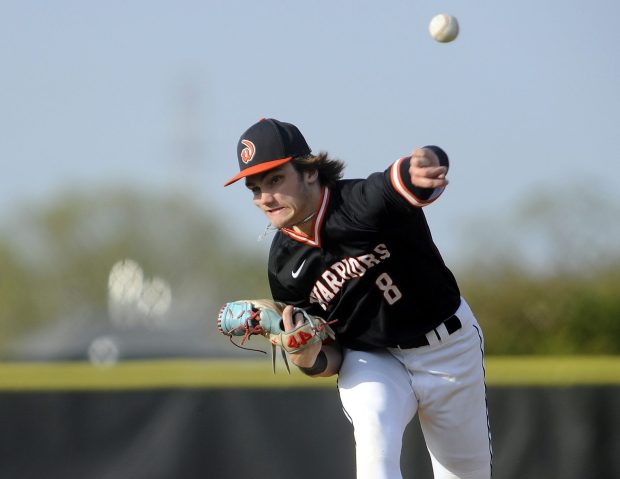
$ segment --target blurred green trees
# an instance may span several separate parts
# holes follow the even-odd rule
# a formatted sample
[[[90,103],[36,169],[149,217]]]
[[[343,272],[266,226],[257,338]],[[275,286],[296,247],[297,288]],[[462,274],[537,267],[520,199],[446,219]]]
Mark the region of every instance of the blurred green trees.
[[[225,228],[190,199],[179,194],[157,195],[125,189],[76,193],[59,198],[46,205],[25,208],[0,231],[0,352],[7,343],[34,330],[80,316],[81,322],[98,321],[107,316],[108,296],[108,276],[114,264],[124,258],[139,262],[146,275],[162,277],[171,285],[177,314],[200,317],[214,326],[218,307],[224,301],[244,297],[261,297],[267,294],[265,259],[233,247],[234,238],[226,233]]]
[[[607,270],[596,271],[590,279],[577,276],[555,276],[545,277],[523,274],[506,275],[488,282],[479,278],[464,281],[464,292],[484,329],[487,354],[620,354],[620,269],[617,265]]]
[[[489,354],[620,354],[620,221],[620,206],[613,195],[598,189],[577,184],[551,190],[542,187],[502,218],[478,219],[467,227],[468,249],[459,276],[461,286],[484,328],[486,349]]]

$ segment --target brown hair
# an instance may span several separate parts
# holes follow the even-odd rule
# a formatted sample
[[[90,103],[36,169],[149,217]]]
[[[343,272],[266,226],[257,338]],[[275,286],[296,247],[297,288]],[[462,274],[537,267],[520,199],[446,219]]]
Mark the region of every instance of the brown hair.
[[[300,174],[305,171],[318,170],[319,181],[322,186],[333,187],[337,181],[342,178],[345,165],[344,161],[330,158],[327,152],[320,152],[317,156],[312,154],[295,157],[291,160],[292,165]]]

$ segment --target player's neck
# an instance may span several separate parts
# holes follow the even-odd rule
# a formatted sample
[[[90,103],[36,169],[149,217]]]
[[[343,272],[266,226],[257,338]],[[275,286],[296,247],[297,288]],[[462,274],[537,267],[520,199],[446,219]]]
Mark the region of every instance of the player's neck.
[[[291,226],[291,230],[292,229],[298,233],[302,233],[306,235],[310,235],[310,233],[312,226],[312,221],[316,215],[316,210],[307,216],[301,221]]]
[[[298,233],[304,234],[311,237],[314,222],[321,203],[321,196],[322,188],[321,187],[313,189],[313,193],[308,203],[310,207],[302,220],[288,227]]]

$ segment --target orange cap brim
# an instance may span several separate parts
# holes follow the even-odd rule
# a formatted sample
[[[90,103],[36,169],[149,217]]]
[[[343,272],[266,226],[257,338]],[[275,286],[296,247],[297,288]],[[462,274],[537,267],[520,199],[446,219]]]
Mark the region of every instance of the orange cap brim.
[[[236,175],[224,184],[225,187],[245,177],[265,172],[278,167],[284,164],[292,159],[292,157],[288,157],[282,159],[274,160],[258,164],[245,169],[241,171]]]

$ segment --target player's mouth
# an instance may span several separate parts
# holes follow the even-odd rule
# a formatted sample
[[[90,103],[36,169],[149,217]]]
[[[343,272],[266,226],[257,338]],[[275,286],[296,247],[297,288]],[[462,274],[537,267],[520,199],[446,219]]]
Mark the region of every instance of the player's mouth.
[[[283,207],[280,207],[276,208],[271,208],[265,211],[269,215],[276,215],[282,212],[285,208]]]

